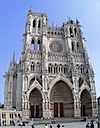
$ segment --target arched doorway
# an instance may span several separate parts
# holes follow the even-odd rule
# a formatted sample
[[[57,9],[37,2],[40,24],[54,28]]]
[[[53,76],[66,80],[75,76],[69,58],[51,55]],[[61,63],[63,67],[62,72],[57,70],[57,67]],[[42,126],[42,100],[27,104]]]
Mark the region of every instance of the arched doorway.
[[[74,115],[74,105],[72,92],[70,88],[66,83],[62,81],[58,81],[53,87],[50,94],[50,102],[51,116],[54,117],[73,117]]]
[[[92,105],[91,98],[90,94],[88,90],[84,89],[81,94],[81,116],[85,116],[92,115]]]
[[[31,118],[35,117],[39,117],[42,116],[42,96],[40,92],[37,88],[36,88],[32,90],[29,97],[30,105],[30,116]]]

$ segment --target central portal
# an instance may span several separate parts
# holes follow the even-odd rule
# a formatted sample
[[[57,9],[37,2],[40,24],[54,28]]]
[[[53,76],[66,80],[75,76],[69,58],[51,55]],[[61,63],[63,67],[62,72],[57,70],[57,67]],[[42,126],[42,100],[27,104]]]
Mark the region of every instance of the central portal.
[[[73,117],[74,115],[74,104],[72,92],[70,88],[66,83],[62,81],[58,81],[53,87],[51,91],[50,98],[51,115],[53,117]]]
[[[30,116],[31,118],[36,117],[41,117],[42,115],[42,96],[40,92],[36,87],[30,94]]]
[[[54,103],[54,117],[58,117],[58,112],[60,112],[60,117],[64,117],[64,105],[63,104],[65,103]],[[58,108],[58,106],[59,106],[59,107]]]

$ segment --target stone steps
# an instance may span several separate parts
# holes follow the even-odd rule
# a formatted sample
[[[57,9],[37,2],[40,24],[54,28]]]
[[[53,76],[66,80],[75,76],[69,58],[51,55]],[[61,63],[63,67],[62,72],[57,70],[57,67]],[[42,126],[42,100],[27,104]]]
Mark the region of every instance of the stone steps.
[[[48,119],[44,119],[36,118],[30,119],[28,124],[27,125],[29,126],[33,124],[37,125],[38,124],[51,124],[64,123],[77,122],[79,122],[83,120],[83,118],[69,118],[61,117],[63,118],[59,117],[61,118]]]

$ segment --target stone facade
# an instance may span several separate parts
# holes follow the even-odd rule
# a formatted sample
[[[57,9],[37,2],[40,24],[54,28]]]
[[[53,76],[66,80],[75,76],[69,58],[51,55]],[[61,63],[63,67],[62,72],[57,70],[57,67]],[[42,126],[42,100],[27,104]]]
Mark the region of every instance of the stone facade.
[[[14,55],[9,67],[8,71],[5,75],[5,79],[4,106],[5,110],[11,110],[16,109],[16,111],[22,111],[22,116],[26,118],[33,117],[38,117],[43,116],[44,118],[51,117],[78,117],[90,115],[95,116],[97,115],[96,93],[94,75],[93,69],[90,63],[86,47],[86,41],[82,32],[80,24],[78,20],[74,21],[69,18],[67,22],[64,22],[61,27],[53,26],[49,26],[48,21],[47,15],[43,13],[33,13],[30,9],[28,13],[25,29],[25,33],[23,35],[23,44],[22,57],[19,63],[16,63],[15,59],[15,55]]]

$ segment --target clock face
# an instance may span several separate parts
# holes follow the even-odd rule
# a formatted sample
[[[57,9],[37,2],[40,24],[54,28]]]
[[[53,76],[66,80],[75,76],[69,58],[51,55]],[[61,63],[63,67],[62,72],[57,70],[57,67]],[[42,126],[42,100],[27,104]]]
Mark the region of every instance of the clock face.
[[[63,48],[61,43],[56,41],[54,41],[50,43],[49,47],[51,51],[56,52],[62,52]]]

